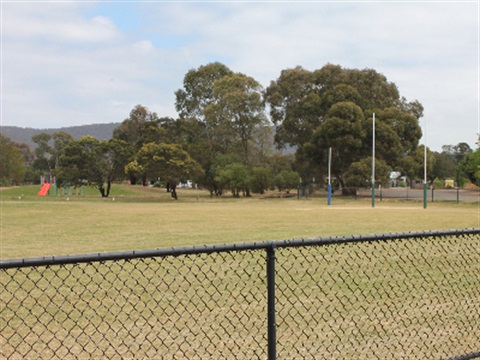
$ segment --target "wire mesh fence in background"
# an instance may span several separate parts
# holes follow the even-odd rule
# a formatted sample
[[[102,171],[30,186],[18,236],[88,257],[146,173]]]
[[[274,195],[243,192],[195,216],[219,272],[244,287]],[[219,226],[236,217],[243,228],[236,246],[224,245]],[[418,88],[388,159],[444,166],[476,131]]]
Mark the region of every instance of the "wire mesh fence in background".
[[[0,262],[1,305],[0,310],[0,357],[11,359],[38,358],[74,358],[255,359],[421,359],[474,358],[480,351],[480,229],[468,230],[299,240],[116,253],[36,259],[6,260]]]
[[[450,189],[437,189],[429,187],[429,188],[426,194],[428,203],[440,202],[473,203],[480,201],[480,191],[473,189],[464,189],[460,188]],[[393,188],[380,188],[382,187],[376,189],[375,196],[378,199],[414,200],[421,201],[424,195],[423,189],[416,188],[412,189],[408,187],[401,188],[397,187]],[[361,197],[371,197],[371,189],[361,188],[350,188],[351,195]]]

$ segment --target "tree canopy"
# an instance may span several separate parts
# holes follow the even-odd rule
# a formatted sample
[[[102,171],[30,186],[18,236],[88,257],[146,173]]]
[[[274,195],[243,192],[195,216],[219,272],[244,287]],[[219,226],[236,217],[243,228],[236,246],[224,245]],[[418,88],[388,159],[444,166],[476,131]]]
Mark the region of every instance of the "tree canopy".
[[[2,186],[22,183],[26,174],[26,164],[25,159],[19,146],[13,142],[10,138],[0,134],[0,183]]]
[[[343,186],[349,185],[344,176],[351,166],[370,154],[372,147],[373,113],[376,113],[376,143],[378,158],[391,168],[398,166],[400,159],[416,150],[422,132],[417,121],[423,113],[423,108],[418,101],[408,103],[405,99],[400,97],[397,87],[387,80],[385,76],[372,69],[346,69],[337,65],[327,64],[322,68],[312,72],[299,67],[282,71],[279,78],[271,83],[266,92],[266,100],[270,110],[270,115],[276,127],[276,142],[279,147],[290,145],[297,149],[297,158],[317,165],[323,174],[326,166],[328,150],[331,146],[333,154],[332,169],[339,183]],[[307,178],[311,177],[311,168],[306,168],[301,176]]]
[[[423,106],[418,100],[408,101],[401,96],[395,84],[374,69],[350,69],[329,63],[319,69],[308,70],[300,66],[284,70],[264,89],[257,80],[245,74],[235,72],[222,63],[213,62],[188,71],[184,77],[182,87],[175,92],[175,106],[179,118],[161,117],[139,103],[130,111],[129,116],[113,131],[113,139],[104,142],[88,136],[75,140],[67,133],[41,134],[32,137],[36,147],[33,159],[29,157],[30,151],[2,138],[2,178],[17,182],[25,177],[25,164],[29,163],[36,174],[50,173],[71,184],[88,184],[98,188],[102,196],[108,196],[112,182],[129,178],[133,185],[140,181],[143,185],[160,180],[174,190],[179,182],[188,180],[209,190],[212,195],[221,195],[228,189],[235,196],[276,188],[282,192],[318,179],[315,183],[324,183],[327,170],[329,148],[332,148],[332,172],[341,188],[369,184],[372,151],[373,113],[375,117],[376,180],[385,183],[391,170],[399,171],[409,178],[421,178],[423,170],[423,147],[418,145],[422,134],[418,121],[423,115]],[[445,145],[442,153],[428,152],[429,181],[454,175],[458,184],[466,178],[478,183],[477,151],[473,151],[467,144]],[[13,167],[7,164],[20,163],[23,154],[23,166]],[[280,152],[288,149],[289,154]]]
[[[100,141],[91,136],[85,136],[76,141],[73,140],[69,142],[59,160],[59,164],[58,179],[59,183],[65,182],[74,185],[80,185],[85,184],[93,186],[98,189],[102,197],[108,197],[110,192],[111,186],[114,180],[123,178],[123,168],[129,153],[126,142],[117,139],[113,139],[108,141]]]

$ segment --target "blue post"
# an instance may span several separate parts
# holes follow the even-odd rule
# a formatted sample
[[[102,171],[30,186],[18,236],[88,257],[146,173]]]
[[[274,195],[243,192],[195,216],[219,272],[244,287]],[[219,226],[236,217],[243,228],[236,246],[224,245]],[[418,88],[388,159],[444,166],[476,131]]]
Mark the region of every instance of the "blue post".
[[[372,207],[375,207],[375,184],[373,181],[371,187],[373,188],[371,189],[372,195],[371,194],[372,200],[371,198]]]
[[[425,210],[427,207],[427,184],[425,181],[423,189],[423,204],[424,204],[423,206]]]
[[[332,196],[331,177],[331,163],[332,153],[332,149],[330,146],[328,154],[328,197],[327,204],[330,205],[331,205]]]

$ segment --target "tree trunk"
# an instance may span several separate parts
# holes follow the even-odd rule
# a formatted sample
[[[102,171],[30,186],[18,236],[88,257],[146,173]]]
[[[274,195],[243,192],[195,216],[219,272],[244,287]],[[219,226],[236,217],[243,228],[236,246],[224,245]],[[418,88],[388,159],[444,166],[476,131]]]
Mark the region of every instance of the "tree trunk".
[[[171,196],[176,200],[178,199],[176,191],[176,185],[172,184],[171,187]]]
[[[137,180],[135,176],[130,176],[130,184],[132,185],[136,185]]]
[[[345,196],[356,196],[357,190],[356,188],[347,188],[345,185],[345,183],[341,175],[337,174],[334,175],[336,176],[338,183],[339,183],[342,190],[342,195]]]
[[[106,196],[104,197],[108,197],[111,189],[111,182],[109,179],[107,182]]]

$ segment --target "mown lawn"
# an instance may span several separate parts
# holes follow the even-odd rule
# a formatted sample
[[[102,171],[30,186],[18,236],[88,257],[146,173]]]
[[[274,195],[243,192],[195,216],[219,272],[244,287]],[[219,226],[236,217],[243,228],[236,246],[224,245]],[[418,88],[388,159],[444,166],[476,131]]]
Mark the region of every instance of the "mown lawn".
[[[372,209],[370,199],[352,199],[334,198],[332,205],[327,206],[325,197],[316,196],[305,199],[289,198],[247,198],[233,199],[228,194],[220,198],[211,198],[206,191],[179,189],[179,200],[175,201],[162,189],[115,185],[109,198],[102,199],[94,189],[85,188],[83,196],[57,196],[37,197],[38,186],[3,189],[0,193],[1,236],[0,259],[73,254],[225,243],[231,243],[331,236],[469,228],[480,227],[480,208],[478,203],[432,203],[425,210],[421,201],[382,200]]]
[[[4,306],[0,313],[0,357],[64,357],[82,355],[103,358],[140,356],[154,358],[168,354],[177,358],[239,353],[246,358],[262,357],[266,351],[266,327],[265,254],[260,251],[187,256],[6,270],[0,279]],[[471,352],[478,341],[474,312],[478,305],[478,238],[452,238],[448,239],[384,242],[302,248],[278,249],[276,253],[277,349],[281,358],[318,357],[353,358],[444,358]],[[205,192],[180,189],[177,202],[162,190],[142,187],[116,186],[110,198],[102,199],[90,188],[82,196],[36,197],[37,186],[1,190],[1,259],[185,246],[289,239],[293,238],[453,229],[480,227],[480,204],[433,203],[425,210],[421,201],[384,200],[372,208],[370,200],[335,198],[331,207],[321,195],[305,199],[250,198],[246,199],[212,198]]]

